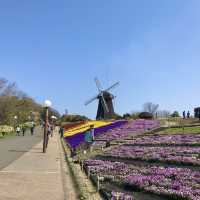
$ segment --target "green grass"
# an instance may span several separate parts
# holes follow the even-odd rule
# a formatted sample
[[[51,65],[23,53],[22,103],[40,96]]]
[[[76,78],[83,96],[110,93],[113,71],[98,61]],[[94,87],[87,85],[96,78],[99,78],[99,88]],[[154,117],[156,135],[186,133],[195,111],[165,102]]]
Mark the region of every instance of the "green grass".
[[[181,133],[200,133],[200,126],[196,127],[187,127],[181,128],[183,127],[179,128],[170,128],[166,129],[163,133],[168,133],[172,134]]]

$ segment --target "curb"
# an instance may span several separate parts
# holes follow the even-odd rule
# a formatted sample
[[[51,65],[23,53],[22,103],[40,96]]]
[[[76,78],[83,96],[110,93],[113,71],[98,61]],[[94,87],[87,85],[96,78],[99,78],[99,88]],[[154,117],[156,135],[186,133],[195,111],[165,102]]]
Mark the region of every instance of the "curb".
[[[74,183],[74,185],[77,189],[76,188],[78,198],[81,200],[97,200],[100,198],[94,198],[95,193],[97,193],[95,189],[95,191],[90,191],[87,182],[88,180],[89,182],[91,181],[87,179],[87,181],[83,181],[82,177],[79,176],[77,172],[82,170],[77,168],[78,164],[76,167],[75,164],[74,165],[73,160],[69,157],[70,153],[70,152],[63,139],[61,139],[61,143],[64,151],[66,161],[70,171],[70,174]],[[82,171],[81,173],[83,173]]]

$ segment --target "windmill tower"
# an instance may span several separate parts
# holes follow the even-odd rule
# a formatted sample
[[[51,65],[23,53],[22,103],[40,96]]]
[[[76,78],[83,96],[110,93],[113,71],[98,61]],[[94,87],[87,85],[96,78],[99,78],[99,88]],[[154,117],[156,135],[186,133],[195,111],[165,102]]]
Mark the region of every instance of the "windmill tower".
[[[97,99],[99,101],[98,106],[96,118],[98,120],[106,119],[110,119],[115,115],[113,103],[113,98],[114,100],[115,96],[109,92],[114,88],[119,85],[119,82],[116,83],[111,86],[105,90],[103,90],[102,86],[101,88],[101,84],[97,77],[96,79],[95,77],[95,82],[99,93],[94,97],[89,100],[85,103],[86,106],[92,102]]]

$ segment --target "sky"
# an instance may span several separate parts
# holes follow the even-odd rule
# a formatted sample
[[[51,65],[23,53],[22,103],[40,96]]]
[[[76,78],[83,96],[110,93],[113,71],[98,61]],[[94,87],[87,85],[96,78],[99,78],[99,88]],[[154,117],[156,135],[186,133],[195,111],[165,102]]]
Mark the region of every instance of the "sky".
[[[98,91],[94,82],[94,77],[98,77],[105,89],[118,80],[121,84],[111,92],[117,97],[114,101],[115,111],[120,114],[141,110],[144,102],[152,102],[160,105],[159,109],[184,111],[189,109],[192,113],[194,107],[200,105],[200,95],[199,91],[200,75],[200,0],[95,0],[7,0],[0,0],[0,76],[17,83],[18,87],[41,103],[46,99],[50,99],[54,107],[62,113],[67,109],[71,113],[78,113],[94,118],[96,114],[97,100],[86,107],[84,102],[96,95]]]

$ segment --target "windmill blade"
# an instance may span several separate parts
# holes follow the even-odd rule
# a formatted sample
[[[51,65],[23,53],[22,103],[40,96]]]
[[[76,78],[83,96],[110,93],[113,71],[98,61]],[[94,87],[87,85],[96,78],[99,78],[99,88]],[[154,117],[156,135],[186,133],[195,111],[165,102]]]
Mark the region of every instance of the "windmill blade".
[[[112,99],[114,99],[118,96],[114,96],[114,95],[110,93]]]
[[[93,101],[97,99],[98,97],[98,95],[96,95],[96,96],[85,102],[85,104],[86,106],[92,102]]]
[[[119,82],[116,83],[112,85],[112,86],[105,90],[106,92],[107,90],[107,92],[116,87],[119,85]]]
[[[104,98],[103,93],[101,93],[101,95],[103,102],[104,105],[107,113],[109,112],[109,110],[106,102]]]
[[[95,79],[94,79],[97,87],[100,93],[102,91],[102,87],[100,82],[96,76]]]

